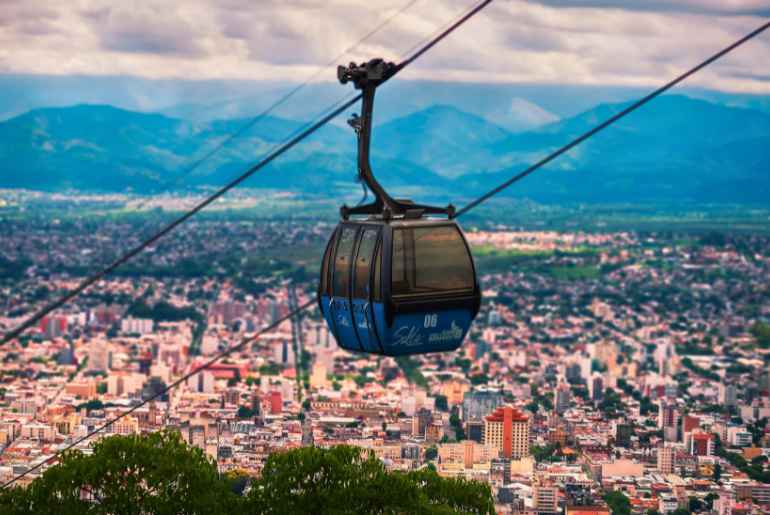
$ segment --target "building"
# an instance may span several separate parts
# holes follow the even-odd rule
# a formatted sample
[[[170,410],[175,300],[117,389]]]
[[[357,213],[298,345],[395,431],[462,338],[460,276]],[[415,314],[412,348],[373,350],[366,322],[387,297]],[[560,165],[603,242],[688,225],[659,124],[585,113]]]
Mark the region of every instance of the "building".
[[[713,434],[700,432],[693,432],[689,437],[688,447],[689,453],[695,456],[712,456],[715,451],[715,438]]]
[[[438,446],[438,455],[442,463],[462,463],[466,469],[472,469],[474,464],[483,463],[489,463],[494,459],[498,458],[499,453],[498,449],[484,445],[480,445],[470,440],[466,440],[459,443],[452,443],[442,444]]]
[[[663,430],[664,441],[669,442],[675,442],[679,440],[679,424],[680,416],[678,408],[675,404],[662,401],[659,407],[659,414],[658,427]]]
[[[205,451],[206,442],[206,438],[205,427],[201,425],[190,425],[188,435],[188,443],[193,446],[195,446]]]
[[[239,318],[244,316],[248,310],[245,303],[236,301],[225,301],[216,303],[210,308],[208,317],[211,324],[223,324],[229,326]]]
[[[64,348],[58,353],[57,358],[57,364],[62,365],[76,365],[77,363],[75,358],[74,345],[71,339]]]
[[[89,345],[88,360],[88,371],[97,371],[106,372],[110,370],[111,366],[111,359],[112,357],[107,342],[101,341],[94,341]]]
[[[533,489],[533,503],[537,513],[545,514],[554,513],[561,513],[558,504],[558,492],[559,490],[557,486],[548,484],[544,485],[540,484],[536,484]]]
[[[660,472],[666,474],[670,474],[674,472],[675,462],[675,448],[663,446],[658,448],[657,461],[657,467]]]
[[[139,423],[138,418],[130,415],[122,418],[117,421],[112,425],[110,429],[113,434],[120,435],[124,435],[135,434],[139,432]]]
[[[460,404],[463,402],[465,394],[469,391],[470,387],[468,381],[464,379],[452,379],[442,383],[441,390],[442,395],[446,396],[448,405],[450,406]]]
[[[565,380],[571,384],[578,384],[581,380],[583,376],[583,371],[579,363],[570,363],[565,368]]]
[[[431,424],[432,420],[432,413],[429,409],[425,408],[420,408],[415,414],[412,419],[412,436],[426,436],[426,431],[427,427]]]
[[[570,406],[571,394],[569,386],[565,384],[562,384],[557,387],[556,391],[555,400],[555,410],[557,414],[562,415],[568,410]]]
[[[501,392],[495,390],[482,389],[465,393],[463,397],[462,412],[464,423],[473,420],[481,420],[499,406],[503,404],[504,400]]]
[[[406,443],[401,446],[401,459],[408,460],[419,460],[420,456],[421,447],[419,445],[412,443]]]
[[[107,378],[107,392],[109,395],[116,396],[131,395],[142,390],[145,380],[145,376],[141,374],[131,373],[121,373],[123,372],[110,374]]]
[[[682,418],[682,430],[683,434],[691,433],[692,432],[700,427],[700,420],[697,416],[687,415]]]
[[[626,423],[618,423],[615,427],[615,445],[621,447],[627,448],[631,446],[631,437],[633,434],[633,425]]]
[[[189,386],[193,391],[201,393],[213,393],[215,388],[215,381],[214,374],[209,370],[205,370],[200,373],[190,377],[187,381]]]
[[[659,504],[658,511],[663,514],[671,513],[675,511],[679,508],[678,500],[676,496],[669,494],[664,494],[659,497]]]
[[[153,332],[154,324],[152,319],[144,319],[129,317],[121,320],[121,332],[125,334],[137,334],[141,335],[148,334]]]
[[[97,390],[96,383],[92,381],[73,381],[65,385],[65,392],[76,397],[86,399],[97,398]]]
[[[659,405],[658,428],[662,429],[676,425],[678,421],[678,411],[676,405],[662,401]]]
[[[294,351],[288,339],[283,339],[273,344],[273,360],[277,363],[283,365],[289,365],[293,364],[295,360]]]
[[[281,414],[283,411],[283,404],[282,395],[280,391],[275,390],[270,392],[269,396],[270,410],[270,414],[275,415]]]
[[[730,444],[736,447],[750,447],[753,441],[751,433],[743,428],[728,428],[728,436]]]
[[[728,407],[732,407],[737,406],[738,400],[738,395],[736,386],[733,384],[719,384],[719,397],[720,403]]]
[[[42,334],[49,339],[60,337],[66,334],[68,330],[68,322],[66,316],[47,316],[40,319],[39,327]]]
[[[589,394],[592,401],[596,403],[601,402],[604,396],[604,381],[602,376],[596,373],[592,378],[589,384],[590,390]]]
[[[506,458],[521,458],[529,455],[530,432],[529,417],[513,406],[501,406],[484,418],[484,443],[501,451],[501,455]]]
[[[643,477],[645,473],[644,466],[645,464],[628,459],[618,459],[613,461],[602,463],[600,467],[601,473],[601,477],[605,479],[609,478],[628,477]]]
[[[758,504],[766,507],[770,506],[770,484],[758,483],[754,483],[752,490],[752,499]]]
[[[465,425],[465,432],[467,439],[471,440],[478,443],[482,443],[484,438],[484,425],[483,421],[477,420],[469,420]]]
[[[567,506],[565,509],[565,515],[611,515],[610,508],[603,506]]]
[[[425,430],[425,438],[426,442],[436,443],[440,441],[444,436],[443,427],[442,423],[438,421],[429,423]]]
[[[35,422],[27,423],[21,427],[20,436],[27,439],[41,441],[53,441],[55,436],[55,432],[53,427],[49,425]]]

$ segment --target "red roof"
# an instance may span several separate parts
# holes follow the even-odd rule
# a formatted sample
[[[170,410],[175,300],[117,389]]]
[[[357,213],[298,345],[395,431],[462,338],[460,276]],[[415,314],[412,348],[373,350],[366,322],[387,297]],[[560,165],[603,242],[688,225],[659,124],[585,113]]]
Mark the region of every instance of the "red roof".
[[[511,418],[512,422],[528,422],[528,416],[526,415],[517,408],[512,407],[508,406],[501,406],[503,407],[498,407],[495,411],[488,415],[485,419],[490,422],[503,422],[506,410],[511,410]]]

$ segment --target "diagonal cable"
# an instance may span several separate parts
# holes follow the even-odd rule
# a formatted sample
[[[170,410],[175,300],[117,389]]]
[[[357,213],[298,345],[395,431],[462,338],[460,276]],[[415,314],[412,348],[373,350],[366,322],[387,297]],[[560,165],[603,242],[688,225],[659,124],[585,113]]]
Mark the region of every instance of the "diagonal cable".
[[[82,281],[78,286],[55,301],[45,306],[14,329],[5,334],[0,344],[4,344],[20,335],[54,310],[59,308],[110,273],[139,254],[229,191],[237,186],[320,128],[361,99],[362,95],[359,93],[275,149],[257,163],[229,182],[188,211],[165,226],[151,237],[145,240],[114,261],[105,268]],[[493,0],[483,0],[468,12],[418,50],[415,54],[398,65],[391,78],[414,61],[489,4]]]
[[[55,301],[45,306],[17,327],[6,334],[0,344],[6,343],[10,340],[17,337],[44,317],[65,304],[118,268],[152,245],[229,191],[237,186],[331,120],[339,114],[347,109],[361,98],[360,93],[304,130],[269,154],[259,162],[225,185],[191,209],[165,226],[159,231],[124,254],[105,268],[83,280],[78,286]]]
[[[308,136],[361,98],[362,94],[358,94],[272,152],[264,159],[227,184],[195,207],[171,223],[151,238],[147,240],[119,259],[107,268],[83,282],[74,290],[40,312],[6,335],[0,343],[4,343],[15,337],[46,314],[69,300],[99,279],[136,255],[215,200]],[[101,425],[58,452],[52,457],[36,465],[2,485],[5,488],[51,461],[97,433],[109,427],[124,417],[130,414],[149,402],[163,395],[190,378],[208,368],[224,357],[254,341],[262,334],[275,328],[284,321],[292,318],[312,305],[316,300],[310,300],[254,335],[227,349],[199,367],[189,372],[149,398]],[[405,63],[399,65],[394,75],[465,22],[493,0],[484,0],[429,42]],[[43,315],[39,314],[47,309]]]
[[[598,125],[556,150],[518,174],[466,205],[456,213],[455,217],[459,217],[500,192],[529,175],[543,166],[565,153],[632,112],[636,110],[686,79],[760,34],[770,27],[770,22],[766,22],[756,29],[687,71],[640,99],[625,108]]]
[[[321,65],[301,83],[297,85],[268,106],[223,140],[217,144],[202,156],[191,163],[178,175],[161,187],[161,191],[178,185],[204,163],[233,141],[241,136],[276,109],[284,104],[318,77],[330,66],[334,64],[340,59],[357,48],[367,40],[378,33],[397,17],[402,14],[420,0],[410,0],[394,13],[386,18],[356,41],[327,62]]]
[[[38,469],[47,463],[54,461],[64,453],[72,449],[81,443],[114,424],[150,402],[159,398],[197,374],[208,368],[221,359],[233,353],[258,340],[260,336],[279,327],[281,323],[294,317],[315,303],[315,299],[308,301],[251,336],[245,338],[239,343],[226,349],[202,365],[192,370],[153,395],[95,428],[85,435],[77,439],[63,449],[57,452],[51,457],[41,462],[3,484],[1,488],[6,488],[12,484]]]

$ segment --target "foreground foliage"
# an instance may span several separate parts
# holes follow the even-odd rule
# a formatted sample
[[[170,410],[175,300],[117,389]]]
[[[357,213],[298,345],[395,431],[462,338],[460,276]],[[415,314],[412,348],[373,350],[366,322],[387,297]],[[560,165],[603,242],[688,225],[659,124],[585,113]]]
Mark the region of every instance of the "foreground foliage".
[[[91,455],[75,452],[65,454],[59,464],[50,468],[26,488],[16,487],[0,491],[0,512],[12,514],[33,513],[90,514],[152,514],[298,513],[350,513],[415,514],[494,513],[494,507],[489,486],[477,482],[440,478],[432,468],[405,473],[386,471],[381,461],[355,447],[339,446],[328,449],[308,447],[273,454],[268,459],[261,477],[250,482],[247,477],[236,474],[218,475],[215,463],[207,458],[200,449],[188,446],[176,432],[164,431],[147,435],[115,436],[104,439],[95,445]]]

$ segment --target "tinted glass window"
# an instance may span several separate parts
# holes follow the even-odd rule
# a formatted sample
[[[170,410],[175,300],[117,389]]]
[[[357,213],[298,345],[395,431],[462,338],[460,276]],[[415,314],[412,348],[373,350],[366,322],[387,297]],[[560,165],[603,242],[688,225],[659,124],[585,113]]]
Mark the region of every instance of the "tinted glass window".
[[[329,261],[331,258],[331,249],[333,248],[335,236],[335,233],[333,233],[331,238],[326,247],[322,263],[320,282],[320,291],[324,294],[330,294],[329,283]]]
[[[474,285],[472,263],[464,242],[457,226],[447,226],[406,228],[394,230],[392,272],[392,295],[426,294],[460,290],[472,290]]]
[[[350,267],[356,231],[355,227],[342,227],[335,256],[334,277],[334,296],[349,296]]]
[[[381,273],[382,251],[382,244],[380,244],[377,249],[375,260],[374,269],[373,281],[374,285],[373,292],[373,300],[377,301],[381,300]]]
[[[363,231],[360,241],[358,253],[356,257],[354,290],[353,297],[361,299],[368,299],[369,295],[369,281],[373,252],[377,241],[378,231],[373,229]]]

